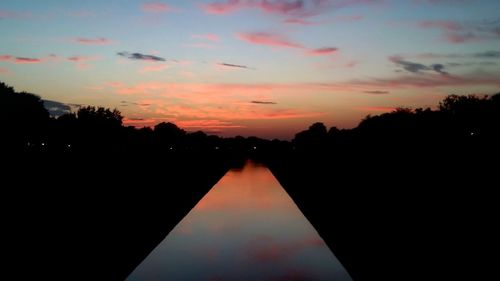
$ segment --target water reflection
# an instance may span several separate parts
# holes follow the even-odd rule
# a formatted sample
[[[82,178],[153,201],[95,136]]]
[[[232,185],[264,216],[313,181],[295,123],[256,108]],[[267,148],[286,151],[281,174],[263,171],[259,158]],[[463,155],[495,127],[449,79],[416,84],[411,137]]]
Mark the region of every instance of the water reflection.
[[[131,281],[164,281],[168,280],[181,281],[189,280],[196,281],[251,280],[261,281],[310,280],[352,280],[314,229],[267,168],[248,161],[242,170],[230,170],[138,267],[126,280]]]

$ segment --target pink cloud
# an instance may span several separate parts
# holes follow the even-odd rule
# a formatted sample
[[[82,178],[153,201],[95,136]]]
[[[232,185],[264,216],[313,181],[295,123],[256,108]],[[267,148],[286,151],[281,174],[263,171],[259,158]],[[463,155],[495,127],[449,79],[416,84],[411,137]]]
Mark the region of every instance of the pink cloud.
[[[112,40],[105,38],[75,38],[77,39],[73,39],[73,42],[80,44],[87,45],[108,45],[114,43]]]
[[[359,21],[365,18],[361,15],[353,15],[351,16],[340,16],[328,20],[314,21],[309,20],[306,18],[295,17],[286,19],[283,22],[287,24],[301,25],[306,26],[310,26],[326,24],[331,23],[343,23]]]
[[[251,32],[247,33],[237,33],[237,37],[241,40],[249,43],[259,45],[263,45],[278,48],[290,48],[303,50],[305,54],[310,55],[329,55],[334,53],[338,51],[338,48],[332,47],[316,48],[318,49],[311,48],[307,48],[303,45],[297,42],[295,42],[283,35],[273,33],[263,32]]]
[[[141,5],[141,9],[145,12],[154,13],[162,13],[169,12],[173,11],[172,7],[171,7],[167,4],[159,2],[148,2],[150,3],[145,3]]]
[[[14,64],[37,64],[49,62],[53,62],[59,59],[56,55],[50,55],[46,57],[40,58],[20,57],[18,57],[10,55],[0,55],[0,61],[8,62]]]
[[[288,1],[286,0],[278,0],[273,2],[269,1],[260,1],[259,8],[263,10],[264,11],[271,13],[286,14],[296,12],[298,11],[301,12],[305,9],[306,4],[301,0]],[[315,2],[318,3],[322,1],[320,0]]]
[[[298,17],[309,17],[318,15],[333,9],[336,10],[350,6],[383,3],[383,0],[339,0],[341,1],[323,0],[306,1],[300,0],[276,0],[272,1],[254,0],[227,0],[225,1],[218,1],[203,5],[200,6],[206,13],[219,15],[232,13],[238,11],[246,9],[255,9],[267,13],[282,15],[292,15]]]
[[[218,35],[210,33],[206,33],[208,34],[196,34],[191,36],[191,38],[198,39],[208,40],[209,41],[216,42],[220,41],[220,37]]]
[[[0,61],[10,61],[14,58],[10,55],[1,55],[0,57]]]
[[[247,33],[238,33],[237,36],[239,39],[252,44],[263,45],[274,47],[296,48],[300,49],[304,49],[303,45],[292,41],[285,36],[266,32],[251,32]]]
[[[323,48],[313,49],[307,50],[307,54],[312,55],[329,55],[337,52],[338,50],[338,48],[332,47],[327,47]]]
[[[202,5],[202,9],[209,14],[218,14],[218,15],[231,13],[239,10],[246,9],[257,9],[267,13],[284,14],[289,14],[298,13],[302,14],[306,13],[306,6],[302,0],[291,0],[293,1],[285,0],[265,1],[247,0],[228,0],[224,1],[220,1]],[[312,3],[314,9],[326,2],[328,2],[324,0],[317,0]]]
[[[235,0],[229,0],[225,2],[213,2],[215,3],[206,4],[201,6],[203,10],[207,13],[212,14],[218,14],[218,15],[230,13],[243,8],[247,6],[243,1]]]
[[[321,22],[317,22],[304,19],[300,18],[289,18],[284,20],[284,23],[288,24],[292,24],[308,26],[316,25],[321,24]]]

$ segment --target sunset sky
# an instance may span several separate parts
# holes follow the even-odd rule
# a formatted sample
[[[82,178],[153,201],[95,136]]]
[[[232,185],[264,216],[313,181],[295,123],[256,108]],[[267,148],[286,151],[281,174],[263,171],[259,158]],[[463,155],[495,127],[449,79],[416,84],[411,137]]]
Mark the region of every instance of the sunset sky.
[[[447,94],[493,94],[500,91],[500,2],[495,0],[236,0],[200,1],[196,0],[149,2],[144,1],[52,0],[37,1],[3,0],[0,4],[0,80],[20,90],[36,93],[46,100],[61,102],[60,106],[92,105],[118,108],[123,114],[127,125],[147,126],[170,121],[189,131],[201,130],[226,136],[253,135],[268,138],[289,138],[315,121],[342,128],[354,128],[366,114],[379,114],[400,106],[421,107],[435,106]]]

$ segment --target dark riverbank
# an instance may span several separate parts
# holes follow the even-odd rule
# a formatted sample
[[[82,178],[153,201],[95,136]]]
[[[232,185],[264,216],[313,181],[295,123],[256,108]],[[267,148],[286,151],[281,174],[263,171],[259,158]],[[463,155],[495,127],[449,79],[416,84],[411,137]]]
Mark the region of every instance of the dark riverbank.
[[[127,276],[210,189],[225,173],[234,162],[232,158],[205,154],[197,155],[171,153],[151,156],[105,154],[65,155],[27,155],[10,159],[9,166],[4,168],[2,205],[4,242],[6,246],[2,252],[7,264],[6,268],[15,276],[14,280],[46,279],[51,280],[124,280]]]
[[[494,223],[497,219],[497,197],[492,187],[497,184],[498,166],[489,160],[498,158],[498,152],[490,142],[449,145],[445,151],[440,147],[427,146],[411,151],[398,144],[380,145],[376,148],[362,148],[352,143],[334,151],[292,151],[268,161],[271,170],[304,214],[311,222],[355,281],[374,280],[452,280],[459,277],[474,280],[489,276],[495,269],[494,262],[488,256],[493,253],[495,237]],[[412,147],[419,147],[414,143],[407,143]]]

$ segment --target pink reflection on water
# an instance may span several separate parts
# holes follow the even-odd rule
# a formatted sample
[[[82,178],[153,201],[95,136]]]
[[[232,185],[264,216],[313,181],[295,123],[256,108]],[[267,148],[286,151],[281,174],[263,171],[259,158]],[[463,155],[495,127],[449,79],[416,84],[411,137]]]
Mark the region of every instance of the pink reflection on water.
[[[350,277],[312,226],[303,215],[269,170],[265,167],[248,161],[242,170],[230,170],[172,231],[164,240],[127,279],[128,281],[165,280],[189,281],[210,280],[318,280],[328,280],[351,281]]]

